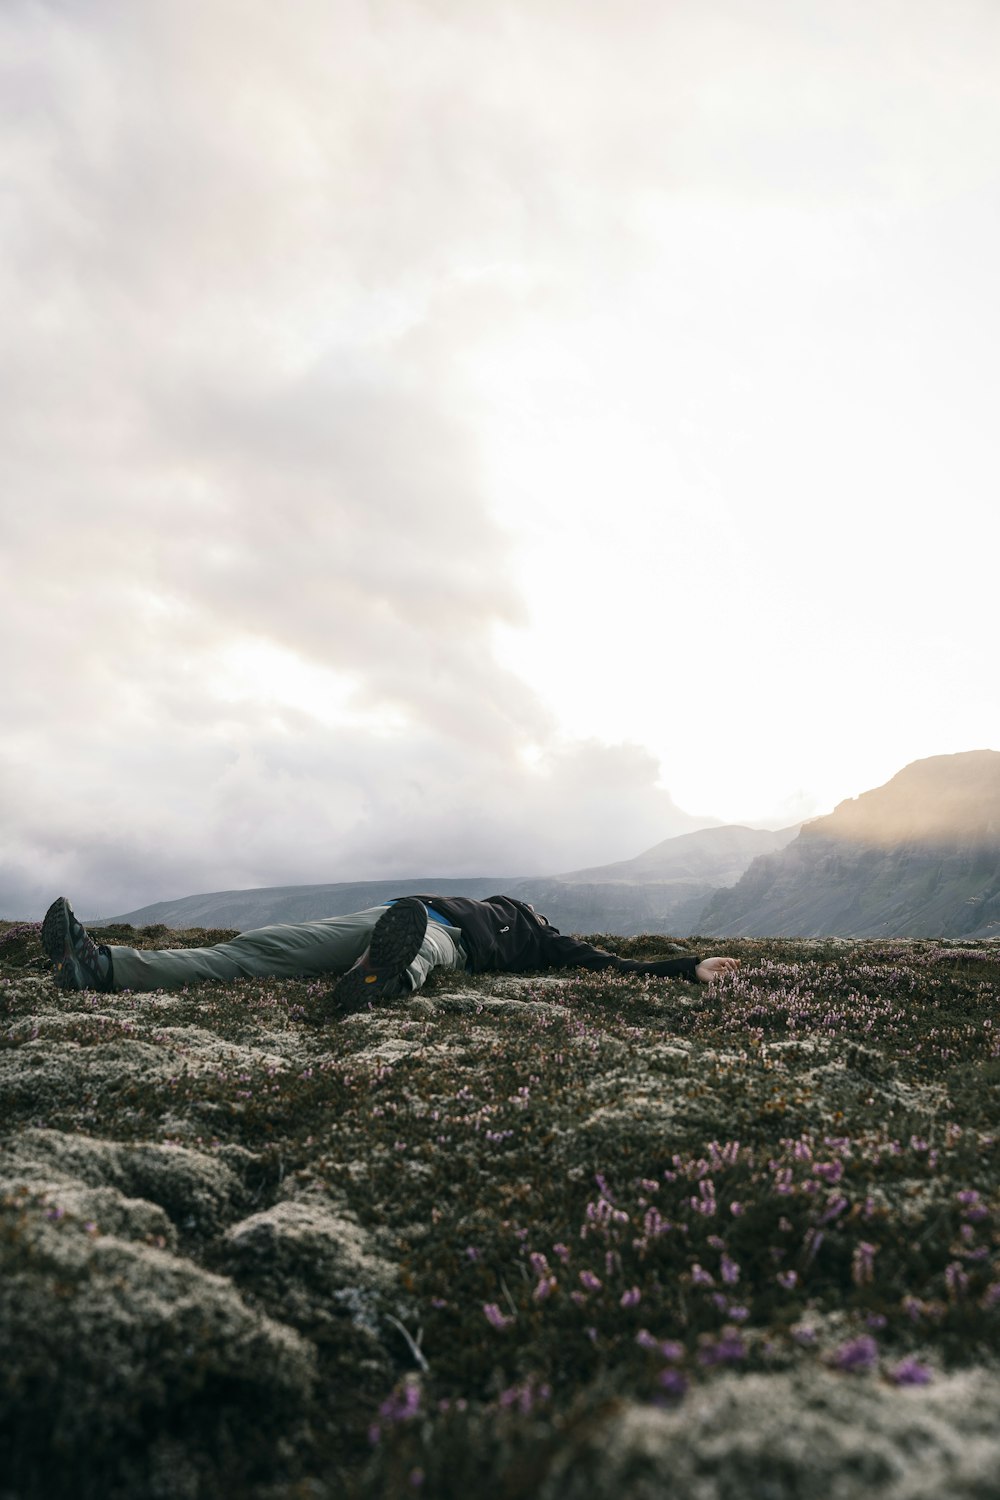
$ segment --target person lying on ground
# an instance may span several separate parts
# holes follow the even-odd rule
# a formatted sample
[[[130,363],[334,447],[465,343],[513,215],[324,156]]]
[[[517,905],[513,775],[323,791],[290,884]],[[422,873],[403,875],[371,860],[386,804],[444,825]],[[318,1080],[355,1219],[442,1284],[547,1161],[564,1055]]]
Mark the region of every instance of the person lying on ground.
[[[57,898],[46,912],[42,929],[43,948],[55,967],[57,982],[67,990],[129,991],[177,990],[206,979],[338,976],[331,996],[334,1015],[347,1015],[374,1002],[396,998],[417,991],[434,968],[474,972],[515,972],[570,967],[709,982],[739,967],[737,958],[684,956],[650,961],[627,960],[558,930],[528,904],[503,894],[480,900],[456,896],[407,896],[359,912],[301,923],[275,925],[245,932],[228,941],[200,948],[149,950],[97,943],[77,919],[66,897]]]

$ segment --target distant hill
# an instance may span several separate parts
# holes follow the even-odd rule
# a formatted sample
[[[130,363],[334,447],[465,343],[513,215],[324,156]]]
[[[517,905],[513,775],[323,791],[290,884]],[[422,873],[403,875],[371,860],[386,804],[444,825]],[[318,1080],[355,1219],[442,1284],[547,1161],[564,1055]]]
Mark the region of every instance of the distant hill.
[[[576,871],[554,877],[560,882],[568,884],[632,884],[671,883],[678,880],[707,880],[714,885],[727,885],[736,881],[754,857],[784,847],[796,836],[801,824],[778,830],[759,830],[740,825],[723,825],[703,829],[666,839],[632,859]]]
[[[633,935],[646,932],[679,935],[695,931],[707,899],[721,887],[732,885],[757,855],[782,848],[796,836],[799,825],[781,830],[755,830],[735,824],[708,828],[670,838],[630,860],[523,882],[514,894],[530,901],[563,931]]]
[[[250,929],[273,924],[309,921],[366,909],[397,896],[432,891],[481,897],[519,885],[521,878],[481,877],[448,880],[432,877],[417,879],[256,888],[199,894],[156,903],[112,918],[90,919],[88,925],[97,927],[104,923],[130,923],[136,927],[158,924],[180,929],[194,927]]]
[[[482,877],[447,880],[431,876],[401,880],[278,887],[206,893],[155,903],[118,916],[89,922],[128,922],[137,927],[159,923],[171,928],[230,927],[245,930],[274,923],[306,921],[362,909],[408,893],[431,892],[484,896],[503,891],[529,902],[566,932],[603,932],[626,935],[648,932],[682,935],[691,930],[710,895],[721,886],[733,883],[758,853],[779,848],[796,835],[797,826],[775,832],[732,825],[707,828],[668,839],[630,860],[550,877]]]
[[[1000,752],[984,750],[928,758],[908,765],[883,786],[839,804],[832,814],[806,823],[796,839],[780,851],[756,858],[732,889],[719,890],[708,900],[697,925],[705,934],[743,936],[885,936],[1000,937]]]

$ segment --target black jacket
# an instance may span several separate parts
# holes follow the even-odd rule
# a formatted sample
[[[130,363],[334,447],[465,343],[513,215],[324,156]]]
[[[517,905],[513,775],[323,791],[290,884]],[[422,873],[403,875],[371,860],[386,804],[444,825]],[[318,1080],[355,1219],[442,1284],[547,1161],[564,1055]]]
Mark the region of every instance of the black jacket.
[[[563,935],[528,904],[502,894],[483,899],[430,895],[421,895],[415,898],[432,907],[462,932],[469,968],[472,972],[529,970],[538,968],[577,966],[593,970],[613,969],[620,972],[663,975],[694,980],[699,957],[685,957],[647,962],[624,959],[570,936]]]

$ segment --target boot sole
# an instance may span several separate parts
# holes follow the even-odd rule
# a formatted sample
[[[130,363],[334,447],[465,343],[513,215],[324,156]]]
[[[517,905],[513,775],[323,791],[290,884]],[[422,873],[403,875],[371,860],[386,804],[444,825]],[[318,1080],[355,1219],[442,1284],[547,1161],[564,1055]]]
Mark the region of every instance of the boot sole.
[[[43,920],[41,938],[43,949],[53,964],[60,968],[67,959],[72,957],[70,936],[69,906],[66,898],[57,898],[48,909]]]
[[[380,998],[394,998],[410,964],[419,951],[427,931],[428,915],[422,903],[413,898],[402,898],[381,916],[372,931],[370,946],[365,956],[340,979],[332,993],[335,1010],[341,1014],[349,1014]]]
[[[63,989],[79,991],[86,990],[106,991],[111,987],[109,979],[103,980],[82,962],[75,951],[72,933],[73,915],[71,906],[66,898],[57,898],[48,909],[43,920],[41,938],[43,949],[55,967],[57,984]]]

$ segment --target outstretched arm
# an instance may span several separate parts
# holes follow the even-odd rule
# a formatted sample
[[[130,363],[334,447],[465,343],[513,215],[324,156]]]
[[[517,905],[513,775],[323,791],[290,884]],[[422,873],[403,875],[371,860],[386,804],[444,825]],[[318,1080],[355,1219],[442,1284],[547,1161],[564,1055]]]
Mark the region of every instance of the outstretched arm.
[[[552,964],[558,966],[578,966],[593,970],[612,968],[618,971],[709,982],[739,968],[740,961],[734,958],[717,956],[700,959],[690,956],[650,961],[623,959],[585,942],[559,933],[554,929],[550,929],[546,946],[546,959]]]
[[[699,981],[707,983],[729,972],[735,971],[740,966],[740,960],[730,957],[715,956],[702,959],[697,965],[695,972]]]

